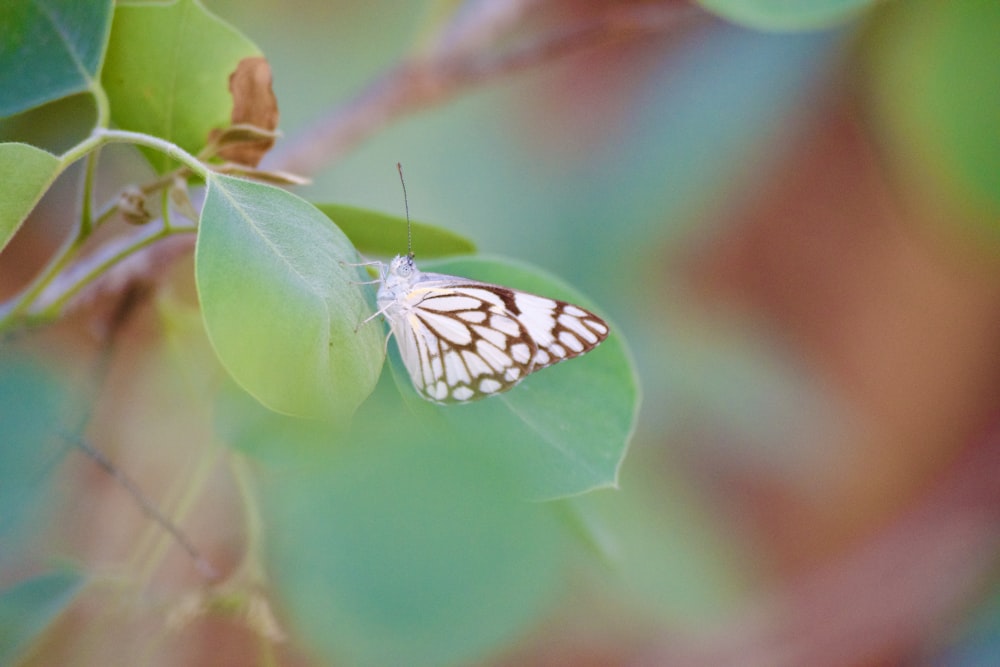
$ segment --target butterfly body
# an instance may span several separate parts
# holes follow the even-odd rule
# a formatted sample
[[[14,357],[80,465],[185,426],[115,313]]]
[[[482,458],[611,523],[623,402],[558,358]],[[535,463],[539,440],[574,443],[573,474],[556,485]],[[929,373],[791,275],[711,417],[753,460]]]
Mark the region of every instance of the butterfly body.
[[[608,336],[608,326],[601,318],[578,306],[500,286],[449,275],[420,272],[409,254],[399,256],[379,267],[378,312],[386,317],[414,386],[423,397],[438,403],[468,402],[509,390],[530,373],[562,360],[578,356],[592,349]]]

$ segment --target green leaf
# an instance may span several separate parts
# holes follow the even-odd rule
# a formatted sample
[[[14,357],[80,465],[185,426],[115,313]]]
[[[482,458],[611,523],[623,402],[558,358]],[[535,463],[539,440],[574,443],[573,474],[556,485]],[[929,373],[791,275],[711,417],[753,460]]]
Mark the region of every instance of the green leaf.
[[[594,351],[534,373],[511,391],[467,404],[436,406],[418,397],[392,344],[393,374],[416,414],[432,419],[443,418],[450,426],[453,439],[474,448],[485,448],[502,455],[518,469],[523,493],[535,499],[550,499],[573,495],[601,488],[614,487],[636,420],[639,402],[636,372],[620,334],[612,327],[611,336]],[[586,299],[556,279],[531,268],[504,261],[479,258],[465,258],[434,263],[420,268],[504,285],[590,307]]]
[[[483,451],[452,440],[448,433],[408,420],[396,394],[395,401],[376,400],[361,407],[349,439],[317,438],[304,449],[313,453],[307,464],[293,469],[286,464],[271,478],[264,474],[260,489],[268,530],[269,571],[298,632],[326,664],[427,666],[471,663],[511,641],[540,619],[562,581],[560,570],[566,540],[551,506],[518,499],[510,475]]]
[[[383,338],[377,326],[358,326],[372,311],[357,283],[368,279],[358,267],[346,265],[358,262],[358,255],[342,232],[314,207],[286,191],[271,186],[226,176],[210,176],[196,247],[196,281],[207,332],[218,357],[235,381],[268,408],[289,415],[338,419],[349,415],[370,393],[380,373],[383,360]]]
[[[349,206],[334,204],[318,204],[317,207],[337,224],[362,254],[372,256],[390,256],[406,253],[408,246],[407,222],[405,218]],[[428,258],[475,253],[473,241],[450,231],[427,223],[412,222],[412,235],[415,253],[420,257]]]
[[[0,664],[13,664],[61,613],[68,608],[86,580],[78,573],[70,571],[59,571],[35,577],[21,582],[0,592]]]
[[[919,203],[942,218],[981,225],[995,234],[1000,228],[1000,87],[997,75],[1000,69],[1000,3],[946,3],[924,0],[916,0],[902,4],[889,3],[876,13],[861,45],[869,74],[866,87],[873,111],[868,115],[877,126],[891,165],[896,168]]]
[[[260,55],[257,47],[234,28],[210,13],[197,0],[177,0],[165,4],[151,3],[121,3],[117,6],[102,81],[110,100],[112,121],[120,128],[150,134],[177,144],[189,152],[196,153],[204,146],[212,129],[228,126],[233,103],[228,87],[229,77],[243,58]],[[152,165],[162,173],[174,166],[170,157],[154,151],[145,151]]]
[[[647,465],[629,465],[621,491],[599,492],[569,499],[560,503],[583,537],[598,551],[600,564],[612,570],[621,591],[642,608],[646,614],[661,619],[673,629],[694,631],[722,623],[733,609],[746,602],[752,588],[748,573],[754,565],[712,514],[704,510],[696,488],[678,475],[672,475],[647,456]]]
[[[704,8],[735,23],[754,29],[777,31],[798,31],[826,29],[855,18],[874,2],[871,0],[788,0],[697,0]]]
[[[0,5],[0,95],[0,117],[8,116],[72,94],[94,90],[103,51],[108,38],[112,4],[111,0],[5,0]]]
[[[0,251],[6,246],[35,205],[57,176],[61,166],[59,159],[47,152],[26,144],[14,143],[2,143],[0,147],[0,183],[4,183],[0,190]]]

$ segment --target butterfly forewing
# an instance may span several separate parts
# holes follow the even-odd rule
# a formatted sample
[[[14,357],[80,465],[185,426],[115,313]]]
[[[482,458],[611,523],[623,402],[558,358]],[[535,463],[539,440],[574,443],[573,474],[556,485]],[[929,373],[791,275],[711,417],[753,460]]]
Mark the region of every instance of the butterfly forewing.
[[[572,358],[588,352],[608,336],[608,325],[599,317],[580,307],[561,301],[522,292],[514,292],[515,302],[519,312],[518,318],[536,344],[533,371],[562,360]]]
[[[589,351],[608,336],[608,327],[601,318],[575,305],[499,286],[441,274],[423,274],[417,271],[411,259],[401,255],[383,275],[383,285],[379,292],[380,311],[385,313],[414,386],[426,399],[443,403],[471,401],[508,390],[533,371]],[[394,271],[408,262],[409,270],[397,282],[387,281],[386,276],[400,278]]]
[[[438,274],[424,274],[406,298],[410,304],[409,315],[394,326],[394,332],[403,347],[403,357],[417,390],[427,398],[440,402],[465,402],[505,391],[516,385],[528,374],[550,364],[582,354],[595,346],[607,336],[607,326],[599,317],[571,304],[502,287]]]

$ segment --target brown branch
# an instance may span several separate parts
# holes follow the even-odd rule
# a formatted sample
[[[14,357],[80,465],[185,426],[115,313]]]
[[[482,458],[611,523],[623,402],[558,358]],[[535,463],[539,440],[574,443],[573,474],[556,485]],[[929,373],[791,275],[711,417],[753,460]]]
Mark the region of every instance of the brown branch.
[[[398,118],[444,102],[471,88],[578,53],[617,42],[665,32],[697,13],[685,4],[665,1],[611,6],[596,16],[592,16],[499,53],[470,52],[470,38],[496,38],[497,26],[487,24],[493,20],[506,27],[513,18],[522,19],[525,2],[518,3],[517,10],[507,13],[482,11],[482,24],[463,17],[463,29],[448,37],[450,48],[404,61],[388,71],[353,100],[322,117],[293,140],[276,148],[264,161],[267,167],[309,176],[336,160]]]

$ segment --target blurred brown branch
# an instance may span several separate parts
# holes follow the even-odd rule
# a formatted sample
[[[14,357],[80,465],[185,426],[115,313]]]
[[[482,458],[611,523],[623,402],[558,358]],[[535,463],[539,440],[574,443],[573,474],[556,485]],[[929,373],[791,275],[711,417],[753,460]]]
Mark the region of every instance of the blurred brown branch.
[[[399,117],[442,103],[474,86],[483,85],[508,75],[615,42],[638,38],[671,30],[684,20],[699,14],[688,3],[673,1],[618,3],[596,8],[550,31],[501,51],[490,51],[491,44],[500,35],[525,20],[537,3],[531,0],[512,0],[506,3],[482,2],[473,4],[468,11],[459,12],[442,32],[440,41],[425,55],[413,56],[390,69],[352,100],[322,116],[293,140],[277,147],[263,162],[266,167],[309,176],[337,159]]]
[[[919,651],[940,648],[928,643],[947,639],[933,634],[986,593],[1000,541],[1000,426],[990,436],[970,447],[922,501],[866,543],[821,570],[810,573],[777,595],[766,597],[717,630],[704,643],[693,647],[682,640],[646,655],[637,664],[706,667],[721,665],[767,665],[771,667],[842,667],[846,665],[894,664],[899,658],[908,663],[921,657]]]

